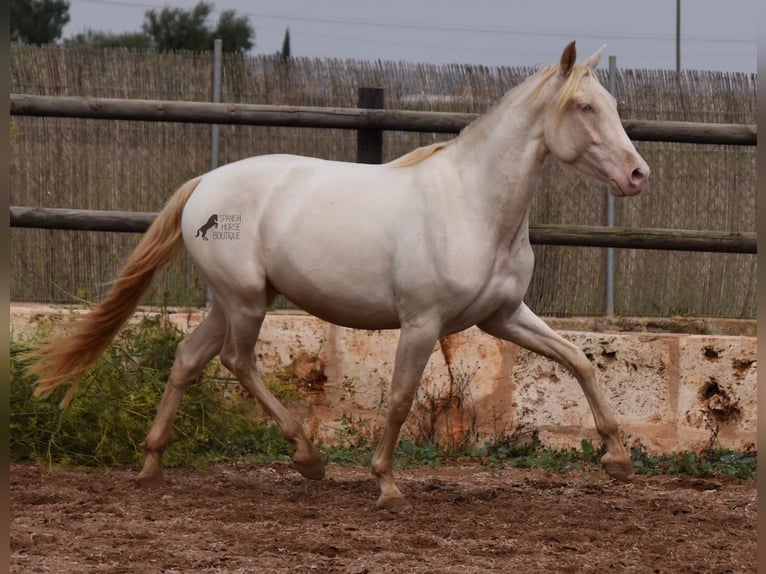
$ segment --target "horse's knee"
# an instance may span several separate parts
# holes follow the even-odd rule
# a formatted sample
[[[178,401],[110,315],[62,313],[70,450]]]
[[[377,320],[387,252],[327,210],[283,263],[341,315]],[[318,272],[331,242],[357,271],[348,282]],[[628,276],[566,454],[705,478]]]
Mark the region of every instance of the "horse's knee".
[[[186,379],[185,375],[196,370],[197,364],[200,361],[195,361],[194,356],[187,352],[188,344],[185,338],[179,344],[176,350],[172,367],[171,368],[170,379],[173,380]]]
[[[211,331],[209,324],[203,324],[194,332],[179,343],[175,352],[174,361],[171,371],[171,375],[183,379],[195,379],[205,366],[220,350],[220,344],[215,331]]]
[[[243,373],[249,372],[255,368],[255,357],[254,348],[245,347],[244,348],[237,346],[227,332],[225,340],[220,350],[219,357],[221,364],[231,372],[237,376]]]
[[[237,359],[237,354],[235,350],[228,347],[228,345],[224,345],[219,357],[221,364],[232,373],[236,375],[241,371],[241,360],[239,363]]]
[[[414,400],[415,394],[415,390],[406,390],[408,391],[394,392],[391,394],[390,405],[388,412],[388,419],[392,422],[398,424],[403,424],[410,412]]]
[[[570,364],[570,368],[577,377],[582,380],[594,380],[596,376],[596,370],[594,366],[590,361],[582,350],[578,349],[573,354]]]

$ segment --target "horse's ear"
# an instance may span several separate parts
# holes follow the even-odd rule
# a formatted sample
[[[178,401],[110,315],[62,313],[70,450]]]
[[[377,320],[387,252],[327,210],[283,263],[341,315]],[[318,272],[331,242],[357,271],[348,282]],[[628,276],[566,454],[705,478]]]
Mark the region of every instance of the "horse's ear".
[[[576,54],[575,41],[572,41],[565,47],[561,57],[559,70],[563,77],[568,77],[576,61]]]
[[[605,43],[595,52],[583,62],[586,65],[591,69],[595,69],[599,62],[606,47]]]

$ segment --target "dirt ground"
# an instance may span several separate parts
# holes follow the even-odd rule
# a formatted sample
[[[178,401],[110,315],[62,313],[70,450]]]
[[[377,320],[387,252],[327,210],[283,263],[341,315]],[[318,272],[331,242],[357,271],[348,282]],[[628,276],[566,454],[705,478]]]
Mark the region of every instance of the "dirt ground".
[[[599,471],[565,475],[518,469],[495,470],[473,465],[398,471],[399,486],[413,505],[406,513],[375,510],[377,488],[367,469],[330,466],[323,482],[303,479],[288,464],[240,463],[214,466],[204,470],[168,470],[168,487],[145,492],[134,485],[135,469],[99,470],[50,469],[28,464],[10,465],[10,543],[12,572],[209,573],[297,572],[346,573],[425,573],[562,572],[731,573],[756,572],[756,487],[753,481],[680,477],[639,477],[630,484],[616,483]]]

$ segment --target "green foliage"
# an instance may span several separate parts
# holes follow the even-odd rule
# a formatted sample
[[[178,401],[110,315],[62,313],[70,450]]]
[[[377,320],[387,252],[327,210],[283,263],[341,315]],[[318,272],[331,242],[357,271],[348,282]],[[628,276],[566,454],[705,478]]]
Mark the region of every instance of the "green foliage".
[[[220,38],[223,40],[221,49],[225,52],[244,54],[253,47],[253,41],[255,32],[250,24],[247,16],[237,16],[234,10],[226,10],[221,13],[216,27],[211,33],[211,38]]]
[[[212,49],[214,38],[223,38],[223,52],[246,53],[253,45],[252,40],[254,32],[247,16],[237,16],[233,9],[221,12],[216,28],[208,28],[205,23],[213,10],[213,5],[201,1],[190,10],[166,7],[159,11],[155,9],[148,10],[145,14],[145,20],[141,30],[151,39],[152,45],[161,51],[180,50],[204,51]]]
[[[285,30],[285,34],[284,36],[281,50],[279,53],[281,60],[288,60],[291,56],[291,47],[290,34],[289,27]]]
[[[733,451],[726,449],[711,449],[698,454],[694,452],[686,452],[657,455],[650,455],[638,449],[632,448],[631,456],[634,469],[637,474],[651,475],[666,474],[680,474],[698,477],[733,477],[743,479],[754,480],[757,476],[757,453]]]
[[[178,8],[166,7],[159,11],[155,9],[148,10],[145,14],[145,19],[142,29],[145,34],[152,39],[155,45],[162,50],[174,50],[187,49],[199,51],[204,50],[209,50],[212,44],[209,31],[204,23],[212,11],[212,4],[201,2],[188,11]]]
[[[396,463],[402,467],[412,467],[427,466],[436,467],[440,465],[441,461],[444,456],[444,452],[436,445],[430,442],[418,445],[406,439],[402,439],[398,444],[394,454]]]
[[[351,415],[344,414],[340,421],[341,425],[336,435],[336,444],[324,446],[322,450],[324,462],[348,466],[369,466],[376,446],[379,439],[369,419],[354,419]],[[417,443],[407,439],[401,439],[394,452],[395,464],[400,467],[410,468],[421,466],[438,466],[442,459],[449,456],[441,447],[429,441]]]
[[[336,444],[326,446],[322,449],[324,461],[347,466],[366,466],[370,464],[375,445],[375,440],[371,423],[368,419],[355,419],[350,415],[344,413],[340,420],[340,427],[336,435]]]
[[[65,0],[10,0],[10,40],[32,44],[41,44],[52,43],[61,36],[63,28],[70,20],[69,11],[69,2]]]
[[[24,372],[26,347],[14,342],[11,348],[10,452],[12,460],[29,460],[81,465],[116,465],[142,462],[141,444],[150,426],[157,405],[161,397],[181,334],[177,329],[158,316],[127,327],[87,376],[71,405],[63,411],[57,405],[66,389],[60,389],[50,400],[42,401],[31,397],[35,381]],[[169,466],[191,465],[207,462],[254,458],[278,459],[286,457],[290,450],[279,429],[272,423],[253,419],[254,402],[230,395],[219,385],[197,382],[187,391],[178,412],[164,462]]]
[[[582,470],[597,465],[599,454],[590,440],[581,440],[581,449],[572,448],[559,450],[544,448],[540,443],[538,434],[535,431],[518,435],[513,435],[497,443],[486,442],[484,454],[488,465],[497,467],[508,466],[520,468],[541,468],[548,471],[563,473],[575,470]]]
[[[753,480],[757,475],[757,462],[755,453],[733,451],[725,449],[708,450],[698,454],[690,451],[658,455],[651,455],[637,448],[632,448],[630,453],[635,474],[648,475],[687,475],[697,477],[729,477]],[[582,440],[580,450],[575,448],[558,450],[543,448],[537,435],[534,431],[528,440],[508,439],[494,443],[488,441],[483,449],[476,450],[472,454],[479,457],[490,466],[511,466],[521,468],[541,468],[548,471],[562,473],[576,470],[599,469],[599,460],[603,453],[601,448],[597,448],[588,440]]]
[[[96,31],[91,29],[87,29],[63,41],[65,45],[74,46],[89,46],[101,48],[116,48],[121,47],[133,49],[145,49],[151,47],[151,41],[149,37],[142,32],[129,32],[117,34],[101,31]]]
[[[122,47],[136,49],[156,48],[161,51],[175,51],[179,50],[202,51],[212,50],[214,39],[221,38],[223,52],[244,54],[252,48],[255,33],[247,16],[238,16],[234,10],[226,10],[221,13],[215,27],[209,27],[206,23],[215,8],[212,3],[200,2],[188,10],[168,7],[146,11],[141,31],[123,33],[119,34],[88,29],[64,41],[66,45],[106,48]]]

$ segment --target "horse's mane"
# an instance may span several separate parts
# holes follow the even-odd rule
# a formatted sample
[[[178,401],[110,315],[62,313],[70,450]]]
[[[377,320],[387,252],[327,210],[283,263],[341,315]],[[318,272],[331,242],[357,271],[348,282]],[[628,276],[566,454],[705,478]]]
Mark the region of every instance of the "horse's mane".
[[[468,125],[461,133],[460,138],[479,129],[488,122],[494,121],[490,117],[493,112],[501,108],[522,106],[539,97],[543,89],[560,69],[559,63],[546,66],[527,78],[522,82],[512,88],[495,104],[475,121]],[[585,64],[575,63],[572,68],[566,80],[557,93],[553,102],[559,116],[564,112],[573,100],[582,79],[593,75],[590,67]]]
[[[585,77],[592,77],[593,73],[591,68],[584,64],[576,63],[572,68],[564,84],[560,89],[554,101],[559,114],[563,113],[573,100],[581,81]],[[558,72],[560,68],[560,64],[555,64],[544,67],[539,74],[541,78],[539,82],[534,89],[524,96],[524,100],[536,97],[550,78]]]
[[[557,109],[558,115],[562,114],[573,100],[582,79],[593,75],[592,69],[588,65],[576,63],[572,68],[564,84],[560,89],[553,102]],[[420,147],[392,161],[388,165],[395,167],[408,167],[419,164],[444,149],[455,140],[445,141],[426,146]],[[536,74],[530,77],[528,81],[538,77],[537,84],[525,94],[522,95],[519,101],[524,102],[537,97],[547,83],[560,70],[560,64],[556,63],[545,67]],[[492,108],[501,106],[505,97]],[[517,88],[513,88],[506,96],[510,96]],[[473,127],[469,125],[466,129]]]
[[[449,145],[450,141],[438,142],[430,145],[417,148],[394,160],[388,164],[392,167],[409,167],[420,163],[431,157],[435,154],[441,151]]]

